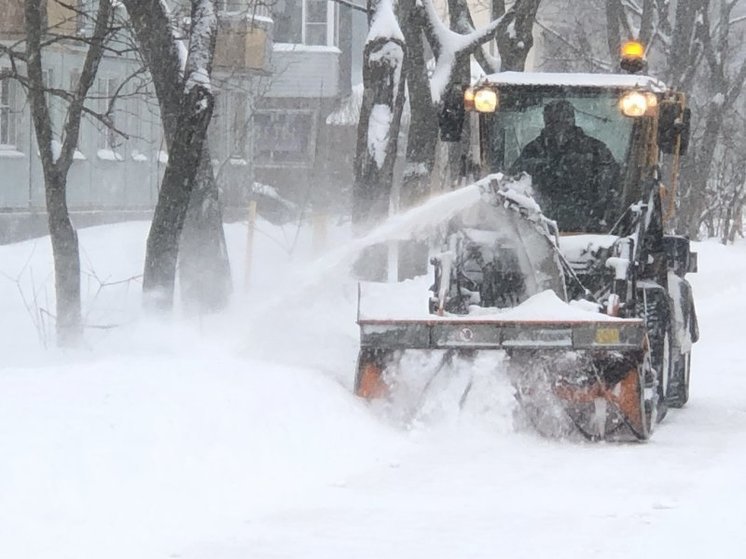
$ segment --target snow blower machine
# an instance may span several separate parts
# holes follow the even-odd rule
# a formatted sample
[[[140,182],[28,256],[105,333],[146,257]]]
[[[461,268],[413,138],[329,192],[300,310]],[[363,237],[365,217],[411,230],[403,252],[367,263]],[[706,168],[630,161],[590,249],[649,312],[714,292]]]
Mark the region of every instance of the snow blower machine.
[[[481,78],[476,84],[445,96],[440,122],[442,139],[455,142],[469,136],[474,170],[483,177],[467,187],[480,191],[473,204],[449,219],[444,232],[429,256],[434,276],[428,307],[424,292],[421,298],[423,312],[409,317],[359,315],[360,347],[355,385],[356,395],[368,399],[386,399],[399,389],[400,360],[404,352],[419,351],[440,355],[443,363],[452,363],[455,357],[468,360],[486,352],[501,353],[520,411],[541,434],[582,436],[590,440],[647,440],[669,407],[682,407],[689,398],[690,352],[698,334],[692,291],[685,274],[696,271],[696,258],[686,237],[666,234],[666,225],[675,210],[675,186],[680,158],[687,152],[690,116],[683,95],[653,78],[633,73],[609,75],[505,72]],[[640,55],[633,44],[625,59],[627,69],[641,69]],[[437,375],[443,366],[437,366],[430,374]]]

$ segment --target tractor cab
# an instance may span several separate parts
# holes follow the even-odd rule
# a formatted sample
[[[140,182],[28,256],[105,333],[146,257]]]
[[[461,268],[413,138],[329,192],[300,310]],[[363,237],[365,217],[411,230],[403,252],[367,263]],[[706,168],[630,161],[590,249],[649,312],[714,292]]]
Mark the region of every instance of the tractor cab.
[[[477,129],[479,140],[479,168],[483,174],[500,173],[513,176],[525,173],[531,176],[535,196],[546,216],[556,221],[560,232],[608,233],[630,206],[645,197],[645,191],[655,182],[663,181],[663,166],[671,176],[669,182],[674,182],[679,156],[686,152],[690,116],[683,95],[669,90],[659,81],[651,77],[634,75],[561,74],[507,72],[486,77],[465,91],[463,101],[465,111],[471,114],[470,124]]]

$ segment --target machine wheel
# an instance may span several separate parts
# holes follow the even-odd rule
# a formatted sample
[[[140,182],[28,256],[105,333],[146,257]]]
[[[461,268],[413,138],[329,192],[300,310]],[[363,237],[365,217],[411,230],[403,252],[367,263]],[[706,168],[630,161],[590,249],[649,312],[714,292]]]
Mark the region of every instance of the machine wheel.
[[[680,355],[674,366],[674,375],[670,387],[667,400],[668,404],[671,408],[681,408],[688,402],[689,396],[691,357],[691,352]]]
[[[658,398],[653,388],[655,384],[650,364],[649,353],[646,351],[641,362],[620,381],[615,391],[618,395],[618,409],[627,428],[637,440],[647,441],[651,436],[655,428],[658,403]]]
[[[656,369],[658,373],[658,378],[657,389],[658,399],[657,422],[662,421],[667,414],[668,408],[668,397],[674,372],[672,339],[670,332],[666,331],[661,343],[659,359],[656,363]]]
[[[655,385],[655,379],[652,368],[650,351],[646,351],[644,355],[643,360],[638,370],[638,375],[641,405],[643,410],[642,419],[644,424],[641,432],[636,434],[640,440],[648,440],[653,433],[656,422],[657,422],[659,399],[653,388]]]
[[[655,371],[654,381],[647,380],[646,384],[650,389],[655,384],[655,390],[658,396],[655,418],[659,423],[666,415],[668,410],[667,399],[667,393],[673,374],[673,337],[671,329],[671,315],[669,299],[663,288],[643,289],[638,302],[640,314],[645,320],[650,346],[651,372]]]

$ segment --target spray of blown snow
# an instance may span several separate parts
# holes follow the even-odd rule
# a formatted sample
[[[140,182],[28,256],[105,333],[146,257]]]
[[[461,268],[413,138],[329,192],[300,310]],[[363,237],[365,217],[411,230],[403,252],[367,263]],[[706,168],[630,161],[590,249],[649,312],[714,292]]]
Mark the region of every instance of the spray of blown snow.
[[[336,273],[349,268],[366,248],[385,242],[403,240],[422,235],[426,231],[447,221],[460,212],[472,206],[480,200],[482,183],[480,182],[434,197],[422,204],[403,213],[392,216],[383,223],[362,237],[354,239],[324,255],[300,272],[292,287],[292,292],[280,292],[258,307],[254,307],[252,314],[261,315],[292,302],[296,298],[304,298],[316,287],[324,283]]]

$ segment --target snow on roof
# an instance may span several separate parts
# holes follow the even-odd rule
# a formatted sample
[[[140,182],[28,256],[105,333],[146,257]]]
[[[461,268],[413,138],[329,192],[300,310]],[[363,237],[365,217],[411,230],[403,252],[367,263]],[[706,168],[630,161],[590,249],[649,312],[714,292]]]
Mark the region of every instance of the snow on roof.
[[[498,85],[534,85],[576,87],[623,88],[635,88],[648,90],[654,92],[662,92],[668,89],[664,83],[652,77],[643,75],[621,74],[562,73],[522,72],[503,72],[489,75],[476,83],[480,84],[487,83]]]

